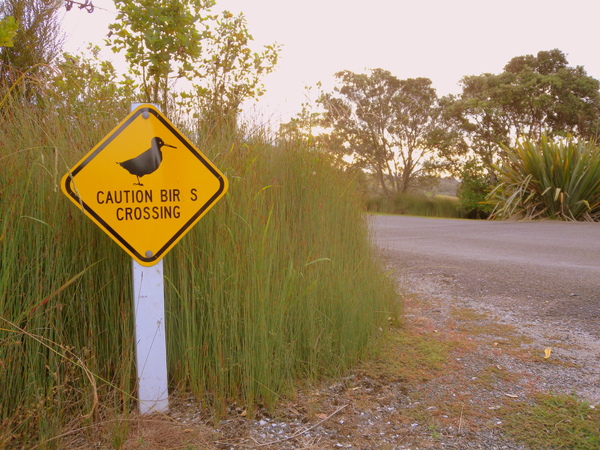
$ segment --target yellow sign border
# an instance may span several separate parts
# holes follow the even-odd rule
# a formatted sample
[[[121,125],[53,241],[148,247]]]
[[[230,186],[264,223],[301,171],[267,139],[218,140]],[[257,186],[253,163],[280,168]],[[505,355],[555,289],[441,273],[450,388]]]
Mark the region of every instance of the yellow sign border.
[[[174,246],[226,192],[228,187],[228,182],[225,176],[157,109],[152,104],[142,104],[127,116],[104,138],[81,159],[61,180],[61,189],[66,196],[131,256],[143,266],[152,266],[165,256]],[[151,256],[143,255],[130,244],[80,197],[75,186],[75,177],[85,167],[101,152],[128,126],[142,114],[152,114],[211,172],[219,182],[219,188],[179,230],[157,251]]]

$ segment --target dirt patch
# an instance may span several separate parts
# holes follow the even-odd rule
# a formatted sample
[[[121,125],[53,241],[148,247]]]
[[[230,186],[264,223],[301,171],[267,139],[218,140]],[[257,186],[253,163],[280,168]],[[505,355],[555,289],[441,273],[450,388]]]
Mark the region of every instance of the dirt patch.
[[[578,301],[578,308],[565,301],[553,300],[547,286],[530,287],[530,292],[515,290],[512,280],[519,280],[518,284],[525,284],[527,279],[536,278],[527,273],[515,274],[507,278],[506,273],[494,275],[499,279],[504,276],[504,282],[493,283],[488,276],[483,276],[487,271],[477,264],[467,267],[463,264],[459,267],[448,266],[424,271],[404,268],[399,273],[401,284],[418,292],[423,296],[434,299],[447,314],[449,305],[454,308],[467,308],[489,316],[491,323],[485,324],[490,329],[471,329],[474,334],[481,332],[482,336],[495,336],[501,346],[503,340],[515,340],[522,352],[529,352],[533,354],[544,354],[546,348],[551,348],[551,357],[544,362],[550,362],[553,369],[549,371],[545,370],[548,365],[530,367],[538,377],[540,388],[549,392],[573,394],[593,404],[600,404],[600,338],[597,328],[598,322],[597,315],[578,310],[584,306]],[[577,290],[574,286],[563,286],[564,292]],[[508,327],[515,332],[502,333],[502,327]],[[599,305],[589,305],[597,310]]]

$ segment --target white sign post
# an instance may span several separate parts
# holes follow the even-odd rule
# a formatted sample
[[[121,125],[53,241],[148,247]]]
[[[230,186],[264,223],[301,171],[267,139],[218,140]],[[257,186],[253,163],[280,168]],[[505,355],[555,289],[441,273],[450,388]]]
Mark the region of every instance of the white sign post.
[[[137,377],[138,383],[139,413],[144,414],[155,412],[163,412],[168,410],[168,392],[166,342],[165,325],[163,260],[150,267],[144,267],[132,258],[133,289]]]

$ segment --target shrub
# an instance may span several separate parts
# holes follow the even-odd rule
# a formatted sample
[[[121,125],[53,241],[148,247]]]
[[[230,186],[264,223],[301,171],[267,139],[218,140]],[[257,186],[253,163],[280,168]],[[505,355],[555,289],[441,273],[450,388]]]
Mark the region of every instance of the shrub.
[[[526,140],[519,143],[515,148],[506,150],[508,160],[499,170],[500,184],[490,193],[488,200],[495,206],[492,217],[506,219],[513,218],[528,219],[541,218],[594,221],[600,220],[600,149],[595,143],[575,140],[570,138],[555,142],[543,136],[540,142]]]
[[[457,195],[459,204],[459,208],[464,217],[475,219],[483,219],[487,218],[494,208],[486,201],[486,197],[492,189],[489,177],[484,171],[483,167],[474,161],[469,161],[461,173],[461,182],[457,190]]]

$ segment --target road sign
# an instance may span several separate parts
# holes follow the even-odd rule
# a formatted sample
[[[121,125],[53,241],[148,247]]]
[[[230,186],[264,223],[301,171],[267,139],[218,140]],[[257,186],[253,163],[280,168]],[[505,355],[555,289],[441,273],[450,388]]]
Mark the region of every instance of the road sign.
[[[132,112],[63,177],[61,185],[64,194],[138,262],[146,267],[157,263],[226,192],[228,184],[223,174],[154,106],[144,103]]]

